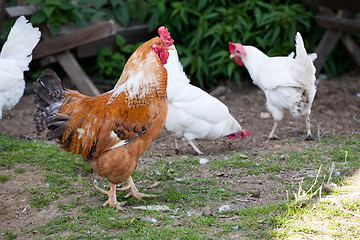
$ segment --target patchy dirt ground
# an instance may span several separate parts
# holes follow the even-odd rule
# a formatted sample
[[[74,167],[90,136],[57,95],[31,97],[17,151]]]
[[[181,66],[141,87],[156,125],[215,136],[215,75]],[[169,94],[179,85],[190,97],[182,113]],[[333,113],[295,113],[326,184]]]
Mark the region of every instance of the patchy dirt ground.
[[[305,122],[304,118],[293,119],[288,112],[280,125],[277,134],[282,139],[275,141],[268,141],[267,137],[274,123],[271,117],[267,118],[259,117],[266,113],[264,93],[254,86],[240,91],[236,90],[228,91],[219,97],[229,108],[234,117],[239,121],[243,128],[251,131],[251,136],[245,141],[236,141],[232,142],[226,139],[219,139],[215,141],[196,141],[197,146],[205,153],[204,157],[211,159],[222,157],[224,152],[229,150],[241,152],[245,150],[252,154],[264,152],[269,153],[286,150],[302,150],[314,145],[317,141],[305,141]],[[355,137],[360,133],[360,95],[360,75],[348,75],[333,79],[321,81],[318,85],[318,91],[312,109],[311,121],[314,138],[321,138],[333,135],[344,135]],[[33,208],[27,210],[26,214],[22,214],[27,204],[28,196],[23,186],[42,186],[43,177],[40,170],[30,167],[26,173],[18,175],[5,183],[1,183],[0,194],[0,230],[15,226],[24,227],[42,224],[51,218],[61,214],[58,209],[48,209],[46,215]],[[44,136],[37,136],[33,123],[33,116],[36,110],[32,94],[23,97],[13,110],[3,112],[3,118],[0,122],[0,133],[16,138],[31,140],[35,139],[44,141]],[[269,186],[281,188],[281,182],[270,181],[263,176],[245,176],[235,180],[221,173],[201,171],[198,176],[206,177],[221,176],[223,180],[243,189],[249,189],[261,191],[261,197],[252,203],[238,201],[238,208],[250,204],[262,204],[270,202],[274,198],[273,193]],[[140,168],[146,168],[146,162],[155,161],[155,156],[160,156],[164,159],[171,161],[176,153],[172,136],[165,129],[140,160],[138,166]],[[178,155],[195,154],[191,147],[184,141],[179,141],[180,151]],[[289,180],[296,173],[284,173]],[[100,199],[92,203],[101,204]],[[284,139],[293,139],[301,141],[289,141]],[[18,227],[14,233],[20,231]]]

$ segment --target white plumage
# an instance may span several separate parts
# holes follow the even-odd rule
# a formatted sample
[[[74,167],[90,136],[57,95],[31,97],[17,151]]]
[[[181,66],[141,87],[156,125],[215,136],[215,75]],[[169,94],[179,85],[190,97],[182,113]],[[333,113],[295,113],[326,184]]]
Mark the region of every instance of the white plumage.
[[[165,126],[170,131],[178,138],[184,137],[199,155],[203,153],[197,148],[193,142],[194,139],[207,139],[211,140],[226,136],[231,139],[239,137],[240,135],[244,138],[249,135],[249,131],[243,131],[240,125],[229,112],[228,108],[221,102],[196,86],[191,85],[189,80],[184,72],[176,50],[169,50],[169,56],[168,61],[165,67],[168,73],[168,83],[167,87],[168,105],[168,112]]]
[[[288,109],[294,117],[305,116],[307,132],[307,139],[311,139],[310,118],[311,108],[316,92],[315,79],[315,68],[312,61],[316,59],[316,54],[307,55],[301,35],[297,32],[296,37],[296,58],[293,53],[285,57],[269,57],[253,46],[244,46],[238,43],[233,43],[229,42],[230,46],[231,57],[236,57],[236,62],[240,65],[245,65],[252,79],[254,84],[261,88],[265,94],[267,100],[266,104],[267,108],[272,114],[274,121],[274,125],[269,137],[271,139],[277,138],[275,133],[278,123],[283,117],[283,110]]]
[[[32,59],[32,51],[40,40],[41,34],[38,28],[34,28],[26,19],[23,15],[17,19],[9,34],[8,38],[3,47],[0,54],[0,120],[2,117],[2,110],[9,110],[17,104],[23,94],[25,86],[25,82],[23,76],[23,72],[29,70],[28,65]]]

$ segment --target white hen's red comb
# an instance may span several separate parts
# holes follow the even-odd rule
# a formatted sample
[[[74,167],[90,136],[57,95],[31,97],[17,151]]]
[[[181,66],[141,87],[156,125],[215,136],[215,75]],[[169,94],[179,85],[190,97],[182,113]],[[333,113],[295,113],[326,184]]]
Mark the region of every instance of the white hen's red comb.
[[[168,29],[167,29],[163,26],[162,26],[158,28],[158,34],[159,34],[161,39],[169,46],[171,46],[172,45],[174,41],[171,37],[169,31],[168,33]]]

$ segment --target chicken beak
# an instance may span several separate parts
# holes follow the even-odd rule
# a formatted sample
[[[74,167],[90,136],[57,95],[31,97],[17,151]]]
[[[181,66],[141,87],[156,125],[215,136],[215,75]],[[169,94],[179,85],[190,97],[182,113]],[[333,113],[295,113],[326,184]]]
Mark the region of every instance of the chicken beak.
[[[175,50],[175,49],[174,45],[169,46],[167,49],[170,50]]]
[[[235,56],[236,55],[232,54],[231,53],[230,58],[234,58]]]

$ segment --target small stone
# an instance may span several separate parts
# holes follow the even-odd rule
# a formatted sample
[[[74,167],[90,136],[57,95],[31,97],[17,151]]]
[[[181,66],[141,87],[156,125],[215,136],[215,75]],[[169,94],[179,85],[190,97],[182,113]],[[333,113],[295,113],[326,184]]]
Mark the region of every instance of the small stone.
[[[219,212],[223,212],[231,210],[230,206],[228,205],[223,205],[219,207]]]
[[[148,217],[149,218],[145,218],[145,221],[148,221],[152,223],[156,223],[159,221],[157,219]]]
[[[270,113],[268,112],[261,112],[260,115],[261,120],[262,119],[266,119],[270,118]]]
[[[200,158],[199,161],[200,164],[205,164],[209,162],[209,160],[205,158]]]

